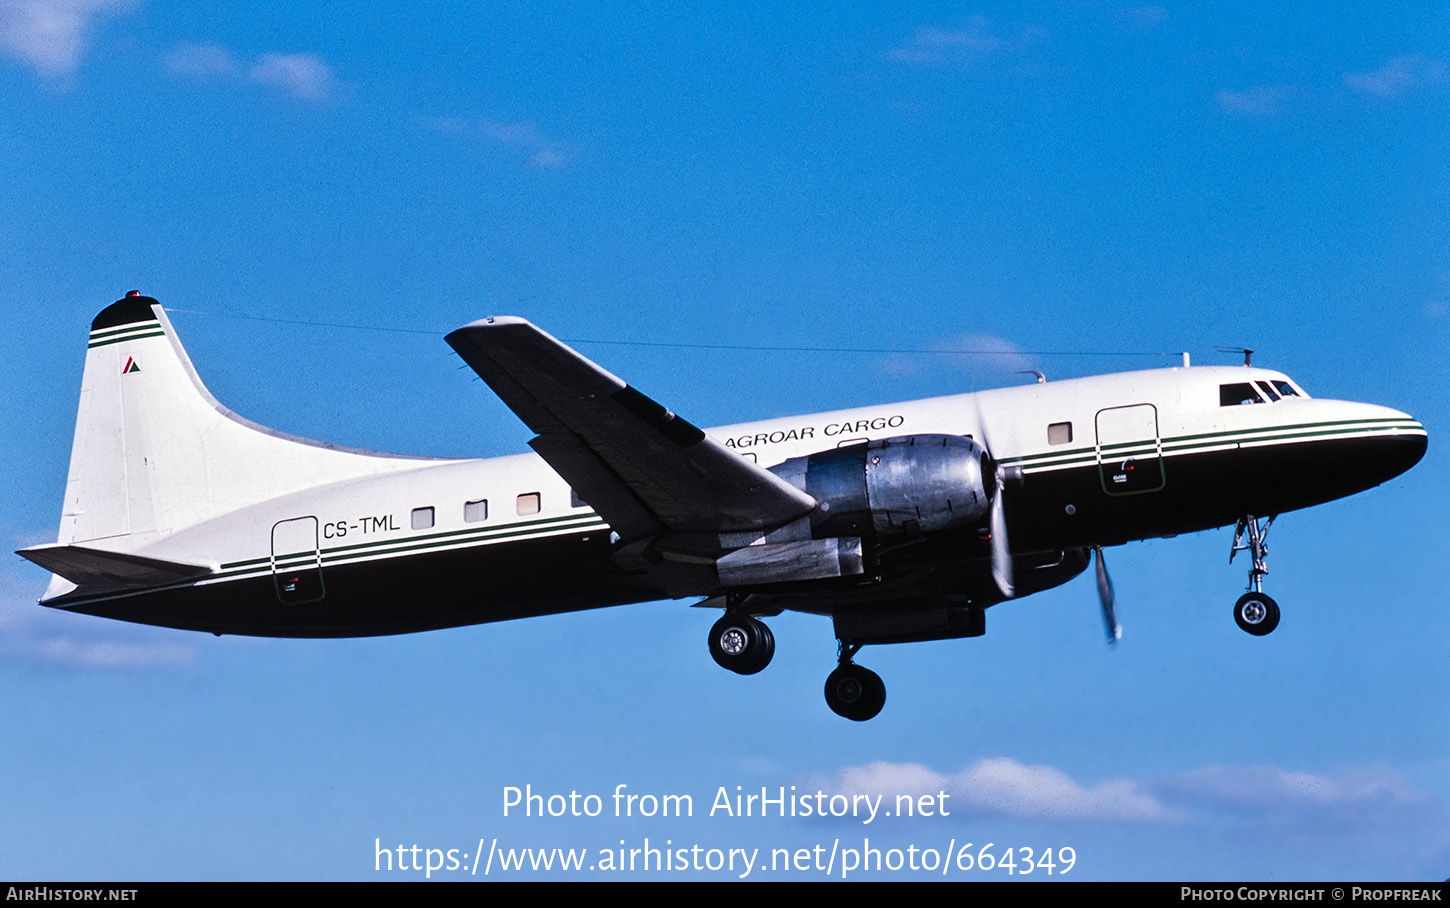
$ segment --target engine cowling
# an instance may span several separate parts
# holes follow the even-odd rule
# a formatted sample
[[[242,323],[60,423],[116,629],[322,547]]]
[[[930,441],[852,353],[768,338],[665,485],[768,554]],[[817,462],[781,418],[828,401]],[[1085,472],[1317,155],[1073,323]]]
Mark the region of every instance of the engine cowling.
[[[795,458],[771,468],[772,472],[814,497],[821,504],[810,517],[812,537],[887,537],[979,526],[987,519],[991,498],[996,492],[996,474],[988,453],[970,437],[949,435],[914,435],[871,441]]]

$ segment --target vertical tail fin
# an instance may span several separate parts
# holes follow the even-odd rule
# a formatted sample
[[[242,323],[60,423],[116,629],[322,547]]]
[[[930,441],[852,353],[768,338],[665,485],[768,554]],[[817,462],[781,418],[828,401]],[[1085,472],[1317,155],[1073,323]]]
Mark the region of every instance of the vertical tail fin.
[[[163,311],[153,298],[130,294],[104,310],[92,322],[58,542],[65,544],[128,535],[132,528],[132,500],[139,497],[137,523],[144,527],[152,522],[145,500],[150,499],[146,481],[146,457],[140,452],[139,438],[132,439],[132,451],[127,452],[127,403],[133,410],[150,395],[137,385],[161,385],[168,370],[162,360],[175,358],[167,350]],[[138,434],[141,425],[133,411],[134,434]]]
[[[136,551],[152,540],[248,505],[313,486],[419,465],[422,459],[379,454],[317,443],[267,429],[241,418],[216,401],[201,382],[158,301],[134,292],[100,312],[92,323],[58,542],[63,545],[87,543],[115,551]]]

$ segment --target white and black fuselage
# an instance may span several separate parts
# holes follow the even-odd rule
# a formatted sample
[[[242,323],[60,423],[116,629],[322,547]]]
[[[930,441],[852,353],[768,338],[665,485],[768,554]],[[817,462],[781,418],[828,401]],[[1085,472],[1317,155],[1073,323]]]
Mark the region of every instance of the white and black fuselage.
[[[520,319],[488,319],[451,334],[448,341],[535,432],[534,453],[484,460],[425,459],[343,449],[282,435],[242,420],[213,399],[200,382],[158,303],[135,295],[110,306],[94,321],[59,540],[20,553],[56,573],[44,605],[129,621],[226,634],[321,637],[403,633],[666,598],[721,596],[721,604],[763,615],[786,607],[834,616],[839,636],[869,643],[981,632],[963,613],[1064,582],[1085,569],[1092,548],[1198,531],[1310,506],[1368,489],[1412,467],[1427,448],[1424,427],[1403,412],[1368,404],[1312,398],[1278,371],[1247,367],[1183,367],[1098,376],[699,430]],[[994,581],[993,507],[1010,546],[1010,578]]]

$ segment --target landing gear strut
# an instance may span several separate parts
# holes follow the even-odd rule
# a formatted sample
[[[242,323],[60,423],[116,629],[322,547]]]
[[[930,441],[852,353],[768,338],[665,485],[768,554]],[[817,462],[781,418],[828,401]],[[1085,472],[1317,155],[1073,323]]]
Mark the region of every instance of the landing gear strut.
[[[852,662],[855,653],[859,651],[861,644],[840,641],[839,666],[829,675],[825,684],[825,698],[832,711],[845,718],[855,721],[866,721],[877,715],[884,706],[886,695],[885,686],[880,677],[873,672]]]
[[[1251,514],[1239,519],[1235,530],[1230,557],[1230,564],[1239,551],[1249,551],[1252,559],[1249,586],[1251,590],[1237,601],[1234,608],[1235,621],[1242,630],[1256,636],[1263,636],[1272,632],[1279,624],[1280,612],[1278,605],[1272,598],[1262,592],[1262,579],[1268,572],[1265,562],[1267,552],[1266,537],[1276,515],[1272,515],[1261,526],[1259,518]],[[1246,544],[1241,541],[1247,530],[1248,540]]]
[[[742,612],[728,611],[710,630],[709,646],[712,657],[722,667],[742,675],[748,675],[760,672],[770,663],[774,652],[774,640],[771,631],[763,622]]]

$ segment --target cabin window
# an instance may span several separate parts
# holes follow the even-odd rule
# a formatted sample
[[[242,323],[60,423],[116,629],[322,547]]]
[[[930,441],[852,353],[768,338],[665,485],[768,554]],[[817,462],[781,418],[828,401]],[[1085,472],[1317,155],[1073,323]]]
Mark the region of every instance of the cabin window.
[[[414,530],[421,530],[433,528],[435,520],[435,512],[433,507],[421,507],[413,509],[411,513],[411,528]]]
[[[528,516],[540,513],[541,509],[541,494],[537,492],[521,494],[517,496],[516,507],[516,511],[519,516]]]
[[[488,514],[488,503],[486,499],[467,501],[464,507],[464,518],[465,522],[481,522],[487,520]]]
[[[1220,386],[1220,406],[1233,406],[1264,403],[1264,399],[1251,382],[1225,384]]]
[[[1070,443],[1073,439],[1072,424],[1070,421],[1050,424],[1047,431],[1049,445],[1057,445]]]

